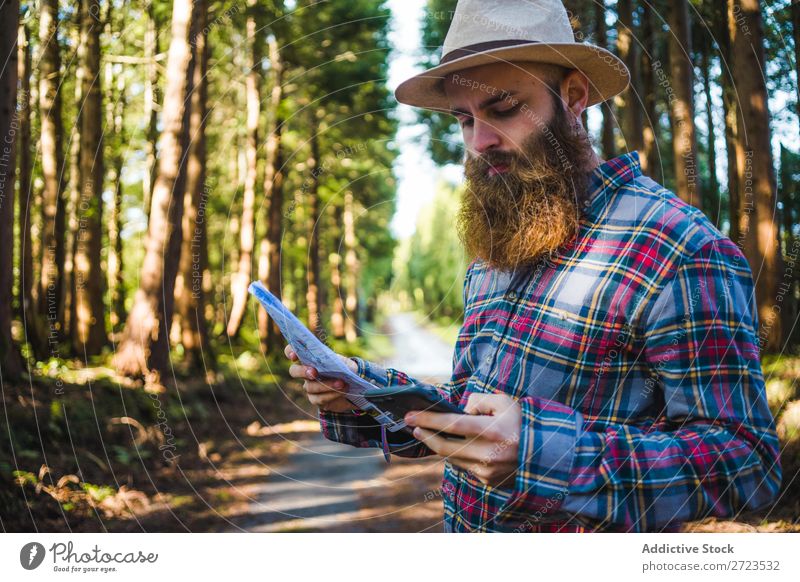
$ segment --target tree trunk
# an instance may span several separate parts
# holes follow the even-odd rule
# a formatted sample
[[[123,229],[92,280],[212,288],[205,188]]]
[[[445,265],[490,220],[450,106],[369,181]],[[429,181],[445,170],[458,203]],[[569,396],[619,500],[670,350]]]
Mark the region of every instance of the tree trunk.
[[[673,135],[673,147],[675,171],[676,194],[683,200],[699,209],[703,209],[698,167],[694,117],[693,70],[690,45],[688,4],[687,0],[679,0],[673,2],[668,12],[668,19],[670,30],[668,35],[671,78],[674,98],[670,98],[670,117]]]
[[[156,162],[156,149],[158,136],[157,125],[157,118],[159,106],[158,93],[158,68],[156,60],[159,51],[158,36],[158,28],[154,10],[154,0],[148,0],[145,12],[144,54],[145,60],[144,97],[144,118],[146,122],[145,159],[145,170],[143,174],[143,196],[145,213],[149,216],[151,205],[153,187],[155,182]]]
[[[622,103],[619,109],[622,113],[624,125],[624,137],[628,151],[643,151],[643,119],[641,98],[642,92],[639,49],[633,23],[634,0],[619,0],[617,4],[618,16],[618,28],[617,49],[619,57],[624,61],[630,71],[631,77],[631,83],[627,90],[621,94],[620,99]]]
[[[329,255],[331,287],[334,293],[333,300],[331,306],[331,334],[334,338],[341,339],[345,337],[344,291],[344,287],[342,283],[342,276],[341,272],[342,258],[338,252],[334,251]],[[342,219],[341,209],[337,209],[337,219]]]
[[[611,159],[615,157],[616,151],[614,140],[614,116],[612,108],[611,101],[602,102],[601,107],[603,118],[601,133],[601,143],[604,159]],[[594,3],[595,17],[595,23],[597,43],[601,48],[608,49],[607,28],[605,19],[606,17],[606,10],[604,1]]]
[[[19,15],[19,0],[12,0],[0,5],[0,53],[5,61],[0,67],[0,136],[4,137],[0,145],[0,377],[3,381],[17,379],[21,371],[21,364],[18,352],[13,343],[11,329],[12,322],[14,231],[14,207],[16,162],[15,157],[15,142],[19,128],[19,119],[16,111],[17,101],[17,46]]]
[[[762,350],[773,351],[780,349],[781,337],[780,306],[777,286],[782,267],[775,221],[775,181],[770,136],[768,98],[764,74],[764,55],[762,18],[758,0],[728,0],[728,23],[731,41],[733,82],[740,97],[738,122],[740,127],[735,144],[737,161],[739,197],[745,210],[740,225],[745,241],[744,251],[753,273],[759,321],[759,340]]]
[[[345,194],[344,203],[344,221],[345,265],[345,284],[346,288],[345,311],[345,338],[349,343],[357,340],[359,326],[358,315],[358,285],[359,265],[356,250],[356,240],[354,220],[354,205],[352,192],[348,190]]]
[[[108,89],[108,95],[106,103],[107,125],[108,131],[114,136],[114,146],[110,169],[108,173],[108,182],[113,185],[114,201],[112,208],[112,215],[109,221],[109,234],[107,280],[110,290],[110,321],[112,331],[116,333],[124,323],[126,316],[124,302],[124,272],[122,239],[121,235],[122,225],[123,184],[121,178],[123,166],[123,157],[122,153],[125,141],[123,133],[126,102],[126,87],[125,76],[121,74],[115,78],[112,63],[106,63],[106,81]]]
[[[81,173],[81,139],[83,106],[82,108],[86,60],[85,56],[86,42],[83,26],[83,13],[85,9],[85,3],[78,0],[73,21],[78,25],[70,28],[71,44],[76,47],[74,95],[74,100],[77,105],[74,121],[67,141],[69,146],[66,163],[69,167],[69,177],[67,184],[66,220],[68,224],[65,235],[65,255],[63,272],[64,290],[64,306],[63,335],[72,339],[71,327],[76,318],[74,298],[76,294],[75,284],[74,261],[79,228],[78,223],[78,208],[80,203],[82,182]]]
[[[255,15],[256,6],[251,0],[246,26],[247,41],[249,44],[246,83],[247,118],[246,169],[240,232],[240,247],[238,269],[231,277],[231,288],[232,306],[226,332],[229,337],[234,337],[238,334],[246,309],[248,297],[248,287],[252,279],[252,267],[255,233],[255,222],[254,218],[258,163],[258,129],[260,114],[261,52],[258,37],[259,32]]]
[[[206,188],[206,151],[205,130],[207,110],[207,67],[208,53],[206,32],[207,8],[205,0],[195,0],[195,11],[196,19],[193,25],[192,43],[194,63],[194,76],[189,127],[190,140],[187,164],[186,187],[184,198],[183,235],[180,266],[175,291],[181,343],[184,349],[184,359],[190,370],[214,370],[215,358],[210,345],[205,313],[206,301],[204,276],[207,265],[206,209],[208,192]]]
[[[718,81],[722,91],[723,110],[725,125],[724,135],[726,148],[727,172],[729,238],[735,242],[741,249],[745,246],[739,227],[741,213],[740,208],[738,181],[738,171],[735,147],[737,133],[738,101],[737,93],[733,83],[731,67],[732,59],[730,36],[728,25],[727,6],[719,6],[713,13],[713,34],[719,45],[720,61],[720,75]]]
[[[791,0],[791,13],[793,28],[793,34],[795,58],[796,81],[795,86],[797,94],[797,101],[796,105],[797,109],[798,121],[800,124],[800,0]]]
[[[60,50],[57,38],[58,20],[58,0],[42,0],[40,8],[40,22],[39,39],[41,55],[39,62],[39,96],[43,190],[42,195],[42,252],[39,300],[39,313],[47,323],[47,340],[53,351],[63,332],[64,310],[64,282],[66,201],[64,197],[64,166],[61,94]]]
[[[73,351],[82,356],[98,355],[106,343],[104,292],[105,280],[101,264],[101,251],[103,244],[103,232],[102,228],[104,163],[102,131],[103,114],[100,69],[100,36],[102,25],[97,16],[100,12],[100,0],[84,0],[81,21],[81,55],[83,75],[83,99],[80,118],[80,197],[76,210],[78,230],[74,233],[75,239],[73,261],[73,285],[71,333]]]
[[[264,193],[268,197],[267,212],[267,230],[265,238],[261,241],[259,264],[259,279],[277,297],[282,297],[281,280],[281,248],[283,232],[282,226],[283,214],[283,180],[284,176],[283,163],[283,147],[281,141],[284,121],[281,106],[283,95],[282,85],[284,68],[277,41],[273,38],[269,42],[269,55],[273,77],[273,83],[270,101],[270,111],[275,124],[269,136],[266,148],[267,154],[264,179]],[[278,327],[263,308],[259,308],[258,316],[259,334],[264,353],[278,353],[282,351],[283,339]]]
[[[703,82],[706,105],[706,122],[708,127],[707,148],[708,163],[710,176],[709,183],[709,191],[705,195],[706,205],[705,211],[717,228],[721,226],[720,188],[717,177],[716,148],[716,135],[713,116],[713,106],[711,88],[711,75],[710,75],[712,47],[711,43],[707,41],[704,47],[701,66],[703,77]]]
[[[46,359],[46,346],[34,300],[34,290],[35,280],[34,276],[31,231],[32,196],[31,123],[31,90],[30,77],[32,73],[30,43],[26,24],[20,24],[18,32],[18,75],[20,87],[19,102],[19,128],[16,144],[16,151],[19,162],[19,196],[20,208],[18,218],[18,225],[20,244],[19,263],[20,267],[19,288],[19,317],[23,324],[25,339],[31,347],[37,359]]]
[[[655,34],[653,21],[654,15],[653,8],[649,3],[644,3],[642,9],[642,40],[644,47],[642,54],[642,79],[645,116],[643,140],[643,161],[642,170],[659,183],[663,182],[663,169],[658,149],[659,141],[659,120],[656,105],[657,94],[653,64],[659,60],[655,58],[657,47],[657,38]]]
[[[319,128],[314,115],[314,122],[310,128],[310,141],[311,151],[307,166],[311,174],[308,205],[310,210],[308,238],[308,261],[306,298],[308,313],[309,329],[319,336],[323,336],[321,309],[319,232],[320,211],[319,188],[320,165],[319,140],[318,134]]]
[[[169,334],[174,305],[174,288],[180,253],[185,175],[182,166],[183,152],[188,136],[185,102],[192,78],[191,55],[189,40],[192,16],[192,0],[175,0],[173,7],[171,38],[166,71],[166,90],[164,100],[163,130],[160,139],[158,169],[155,182],[139,286],[115,359],[115,365],[122,374],[133,376],[151,374],[148,380],[159,383],[169,367]]]

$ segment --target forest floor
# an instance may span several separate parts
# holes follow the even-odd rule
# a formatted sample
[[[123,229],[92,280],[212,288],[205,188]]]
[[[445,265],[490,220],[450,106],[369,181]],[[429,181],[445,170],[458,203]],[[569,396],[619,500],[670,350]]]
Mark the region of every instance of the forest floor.
[[[234,360],[221,358],[221,372],[212,384],[201,378],[179,377],[178,389],[152,393],[102,367],[75,369],[64,367],[40,370],[25,385],[3,386],[4,426],[0,435],[0,525],[4,531],[298,531],[403,532],[442,531],[441,459],[394,459],[387,465],[380,450],[357,449],[325,440],[298,383],[286,377],[286,360],[270,362],[245,350]],[[422,380],[434,381],[449,376],[452,348],[414,314],[400,314],[386,320],[382,340],[392,345],[378,360]],[[783,452],[784,480],[780,499],[766,512],[739,515],[736,520],[706,520],[685,525],[686,532],[800,531],[800,467],[796,439]],[[797,398],[800,358],[765,358],[764,367],[772,409],[781,415]]]

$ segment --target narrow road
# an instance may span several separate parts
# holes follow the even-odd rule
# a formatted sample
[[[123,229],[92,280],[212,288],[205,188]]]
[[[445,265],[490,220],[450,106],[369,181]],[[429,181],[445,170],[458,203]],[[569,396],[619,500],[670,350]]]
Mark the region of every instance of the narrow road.
[[[264,483],[254,487],[251,494],[253,499],[245,513],[232,517],[235,531],[271,532],[294,531],[362,532],[367,531],[441,531],[442,507],[439,492],[443,463],[436,458],[407,460],[395,458],[387,465],[379,449],[359,449],[325,440],[318,431],[287,435],[297,448],[284,465],[272,468],[272,473]],[[436,382],[450,378],[452,347],[417,323],[412,314],[402,313],[388,318],[387,331],[393,344],[393,357],[381,364],[399,369],[422,381]]]

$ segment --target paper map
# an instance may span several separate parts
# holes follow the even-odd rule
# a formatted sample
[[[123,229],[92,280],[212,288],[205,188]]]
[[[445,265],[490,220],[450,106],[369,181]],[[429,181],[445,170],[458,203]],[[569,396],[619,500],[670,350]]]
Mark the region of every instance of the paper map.
[[[361,410],[376,412],[374,417],[391,432],[399,431],[406,426],[404,420],[395,421],[391,414],[384,412],[361,396],[365,391],[377,387],[363,378],[350,369],[340,356],[322,342],[275,296],[266,289],[262,283],[255,281],[249,287],[249,292],[258,300],[278,326],[284,338],[293,347],[303,365],[315,367],[322,379],[340,379],[349,387],[345,397]]]

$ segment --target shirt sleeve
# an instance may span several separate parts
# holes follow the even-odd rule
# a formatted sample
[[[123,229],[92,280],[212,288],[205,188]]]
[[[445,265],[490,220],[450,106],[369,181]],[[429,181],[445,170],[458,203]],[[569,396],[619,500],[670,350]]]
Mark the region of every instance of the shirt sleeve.
[[[362,448],[383,448],[381,425],[371,416],[367,414],[325,412],[320,410],[319,419],[323,436],[330,440]],[[358,375],[378,386],[404,385],[417,382],[415,379],[400,371],[390,368],[384,368],[361,358],[351,357],[358,365]],[[405,457],[421,457],[434,454],[427,446],[403,431],[395,432],[385,431],[387,445],[391,453]]]
[[[774,419],[769,409],[759,356],[758,325],[750,268],[738,247],[727,238],[710,241],[686,259],[643,313],[643,354],[652,372],[655,390],[663,390],[664,408],[660,419],[649,425],[587,422],[580,412],[564,405],[534,397],[521,398],[523,416],[519,453],[519,466],[513,492],[499,519],[515,518],[531,525],[552,520],[571,520],[595,530],[634,531],[673,531],[684,522],[709,517],[730,518],[742,511],[760,509],[775,501],[782,477]]]

